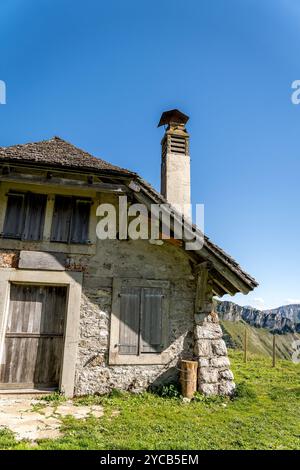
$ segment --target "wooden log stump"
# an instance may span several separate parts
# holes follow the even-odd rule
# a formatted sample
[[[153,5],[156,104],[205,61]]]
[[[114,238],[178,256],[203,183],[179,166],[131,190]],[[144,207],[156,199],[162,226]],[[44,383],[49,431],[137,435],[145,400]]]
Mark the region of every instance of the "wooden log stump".
[[[197,373],[198,363],[195,361],[181,360],[181,369],[180,380],[182,393],[183,397],[189,398],[189,399],[193,398],[194,394],[197,389]]]

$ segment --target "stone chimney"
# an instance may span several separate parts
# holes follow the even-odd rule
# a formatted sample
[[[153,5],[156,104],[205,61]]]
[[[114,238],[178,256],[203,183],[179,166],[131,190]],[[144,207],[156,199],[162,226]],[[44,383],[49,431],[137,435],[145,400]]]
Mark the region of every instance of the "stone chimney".
[[[191,218],[191,210],[190,206],[191,200],[190,175],[189,137],[185,125],[190,118],[178,110],[174,109],[163,113],[159,122],[158,127],[164,125],[165,127],[165,133],[161,142],[162,151],[161,170],[161,194],[166,198],[168,202],[182,212],[185,217]]]

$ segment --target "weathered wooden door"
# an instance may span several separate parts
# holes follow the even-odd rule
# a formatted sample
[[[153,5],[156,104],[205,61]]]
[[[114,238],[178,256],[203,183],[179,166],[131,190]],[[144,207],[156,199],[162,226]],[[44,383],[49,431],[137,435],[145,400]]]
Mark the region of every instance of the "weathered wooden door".
[[[0,369],[0,388],[58,388],[62,361],[64,337],[64,329],[66,305],[66,287],[61,287],[11,284],[10,302],[6,330],[4,349],[2,355]]]

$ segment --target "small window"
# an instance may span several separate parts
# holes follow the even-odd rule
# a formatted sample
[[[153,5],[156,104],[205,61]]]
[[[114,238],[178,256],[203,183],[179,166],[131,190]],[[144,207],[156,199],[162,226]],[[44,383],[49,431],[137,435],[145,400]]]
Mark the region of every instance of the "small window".
[[[120,285],[114,284],[114,301],[111,330],[110,363],[115,364],[154,363],[160,363],[164,361],[161,358],[167,342],[166,335],[168,328],[168,315],[166,306],[168,302],[166,287],[158,285],[160,282],[165,283],[168,281],[139,281],[135,286],[133,280],[123,286],[120,280]]]
[[[9,193],[7,196],[7,206],[3,233],[3,237],[6,238],[18,239],[26,241],[38,241],[42,239],[44,225],[47,196],[45,195],[29,193]]]
[[[52,225],[51,240],[53,242],[68,243],[88,243],[88,238],[89,227],[91,200],[89,199],[81,199],[72,197],[56,196]]]

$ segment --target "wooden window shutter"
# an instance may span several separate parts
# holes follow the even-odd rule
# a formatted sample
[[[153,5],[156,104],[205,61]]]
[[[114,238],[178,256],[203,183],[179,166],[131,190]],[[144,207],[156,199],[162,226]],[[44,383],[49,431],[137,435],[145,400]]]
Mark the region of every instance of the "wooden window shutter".
[[[141,353],[158,352],[162,351],[162,305],[163,293],[161,288],[143,288],[142,291],[141,314]]]
[[[81,200],[77,199],[79,200],[75,200],[73,218],[72,218],[71,241],[73,243],[85,243],[88,241],[89,225],[90,214],[91,200]]]
[[[123,288],[120,294],[120,316],[119,339],[119,354],[130,354],[137,355],[139,347],[140,312],[140,288],[131,287],[133,288]]]
[[[51,241],[60,242],[66,243],[69,242],[70,229],[72,220],[73,206],[73,201],[72,197],[56,196],[55,201],[54,211],[52,225],[51,237]]]
[[[16,194],[10,193],[12,194],[8,194],[7,205],[5,220],[4,225],[3,236],[9,238],[21,238],[24,224],[24,212],[25,194]]]
[[[46,204],[47,200],[47,196],[39,194],[28,194],[26,198],[26,205],[25,220],[24,229],[22,237],[23,240],[28,240],[37,241],[42,239],[44,225]]]

